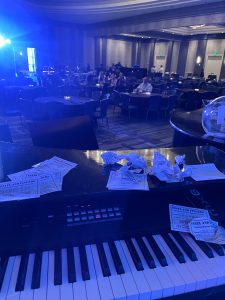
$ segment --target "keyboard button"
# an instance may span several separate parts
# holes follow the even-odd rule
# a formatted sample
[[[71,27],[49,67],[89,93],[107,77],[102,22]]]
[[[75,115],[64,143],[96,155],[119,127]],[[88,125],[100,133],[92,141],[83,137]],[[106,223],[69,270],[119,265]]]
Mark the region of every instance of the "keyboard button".
[[[89,220],[93,220],[94,218],[95,217],[91,215],[89,216],[88,217]]]
[[[176,239],[177,242],[184,251],[192,261],[196,261],[197,259],[196,255],[194,251],[190,246],[183,238],[179,233],[180,232],[176,232],[175,231],[171,232],[172,236]]]
[[[2,299],[6,299],[7,294],[9,289],[11,276],[12,274],[14,264],[15,260],[15,256],[11,257],[9,257],[8,263],[6,269],[4,278],[2,283],[0,297]]]
[[[88,300],[87,298],[85,285],[85,281],[83,281],[82,276],[81,265],[81,261],[79,252],[79,248],[77,247],[75,247],[73,248],[74,252],[75,265],[76,273],[76,282],[73,283],[73,290],[74,296],[77,295],[79,295],[79,300]],[[74,300],[76,298],[75,296]]]
[[[173,241],[168,234],[167,235],[166,233],[161,235],[164,240],[174,255],[180,263],[185,263],[185,261],[184,257],[182,253]]]
[[[90,276],[90,280],[89,280],[85,282],[86,286],[87,298],[90,300],[100,300],[101,298],[99,292],[99,290],[96,275],[93,259],[93,258],[90,245],[86,245],[85,248],[87,257],[89,272]]]
[[[148,249],[146,245],[141,237],[137,237],[139,238],[136,238],[136,242],[138,243],[139,248],[140,248],[143,255],[147,263],[150,268],[154,268],[156,267],[155,264],[154,260]]]
[[[109,213],[109,217],[114,217],[116,215],[113,213]]]
[[[24,289],[26,275],[27,269],[28,264],[29,254],[24,254],[23,256],[22,254],[19,270],[16,284],[15,291],[23,291]]]
[[[95,245],[91,245],[91,250],[92,252],[95,269],[99,290],[101,297],[101,299],[114,299],[112,288],[111,286],[109,277],[104,277],[98,253],[97,246]],[[105,252],[103,245],[102,245],[104,252]],[[109,269],[110,274],[111,276],[111,273]]]
[[[102,272],[104,277],[107,277],[111,275],[109,268],[109,267],[106,256],[103,246],[101,243],[97,243],[99,244],[96,244],[99,257],[100,263],[102,268]]]
[[[46,298],[48,283],[48,253],[47,251],[42,253],[41,271],[40,283],[40,287],[36,289],[33,290],[33,294],[34,296],[33,300],[47,299]]]
[[[6,299],[12,299],[19,300],[20,296],[20,292],[18,291],[16,291],[16,285],[19,271],[21,260],[21,256],[16,256],[15,259],[12,271],[10,280],[9,287]]]
[[[111,274],[111,275],[109,278],[111,287],[113,292],[114,298],[115,299],[119,299],[123,300],[127,299],[127,297],[123,282],[120,275],[118,276],[113,258],[112,257],[112,252],[111,252],[109,247],[109,243],[103,243],[103,245],[106,255],[110,270]],[[105,278],[107,278],[106,276]],[[111,299],[110,297],[109,299]],[[115,245],[114,246],[115,248]]]
[[[3,256],[5,257],[1,257],[0,266],[0,290],[1,290],[4,278],[8,263],[9,259],[9,257],[7,256]]]
[[[60,299],[60,286],[55,284],[55,279],[59,280],[58,279],[57,277],[58,275],[55,271],[55,261],[58,265],[58,261],[60,259],[61,261],[61,258],[59,258],[59,249],[57,254],[57,251],[49,251],[48,254],[49,257],[48,262],[48,269],[47,294],[47,299],[61,300]],[[57,265],[56,270],[60,272],[58,269],[58,267]],[[61,249],[60,251],[60,257],[61,255]],[[57,259],[55,257],[56,255]]]
[[[140,259],[131,239],[126,239],[125,242],[132,258],[137,270],[139,271],[143,270],[143,267]]]
[[[63,248],[61,252],[62,258],[62,285],[60,285],[60,294],[61,298],[59,299],[73,300],[73,284],[69,282],[69,272],[68,267],[72,261],[68,262],[67,257],[68,259],[68,249]],[[73,255],[73,248],[69,248],[72,252]],[[73,266],[75,267],[74,263]]]
[[[208,243],[209,246],[220,256],[224,256],[224,251],[222,246],[217,244],[212,243]]]
[[[36,289],[40,287],[41,272],[42,264],[42,254],[41,252],[37,252],[35,255],[33,271],[32,278],[32,282],[31,287],[32,289]]]
[[[115,215],[119,217],[120,215],[121,217],[121,213],[120,212],[116,212]]]
[[[162,266],[167,266],[168,264],[166,259],[163,253],[151,235],[146,235],[146,238],[149,244],[156,256]]]
[[[88,217],[85,216],[81,217],[82,222],[83,221],[86,221],[88,219],[86,218]]]
[[[62,283],[62,265],[61,250],[58,249],[54,251],[54,285],[61,285]]]
[[[107,218],[108,216],[108,214],[104,213],[102,215],[103,218]]]
[[[85,248],[84,246],[80,246],[79,248],[80,260],[81,267],[82,279],[85,280],[90,280],[90,276],[89,271],[87,259]]]
[[[68,274],[68,282],[71,283],[75,282],[76,280],[75,264],[73,248],[72,247],[68,247],[67,250],[67,262],[68,266],[67,264]]]
[[[139,292],[137,288],[136,284],[130,271],[129,266],[122,247],[121,244],[124,241],[115,241],[115,244],[119,255],[124,268],[125,273],[120,275],[123,282],[124,287],[126,291],[127,296],[128,300],[129,298],[139,300]]]
[[[115,265],[116,270],[118,274],[122,274],[124,273],[124,269],[120,258],[114,242],[115,241],[110,241],[108,244],[113,260],[113,261]]]
[[[206,254],[208,258],[212,258],[214,257],[212,249],[208,246],[206,242],[196,240],[195,238],[190,235],[195,243],[199,246],[199,249],[200,247],[202,251]]]

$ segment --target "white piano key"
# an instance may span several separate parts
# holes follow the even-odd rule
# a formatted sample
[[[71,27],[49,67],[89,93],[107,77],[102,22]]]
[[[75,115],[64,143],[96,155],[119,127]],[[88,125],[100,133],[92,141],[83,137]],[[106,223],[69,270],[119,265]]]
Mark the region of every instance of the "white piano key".
[[[81,268],[79,251],[78,247],[75,247],[73,248],[74,252],[75,265],[76,275],[76,279],[77,281],[73,283],[73,290],[74,300],[87,300],[87,297],[85,285],[84,281],[82,279]]]
[[[182,235],[185,239],[190,245],[196,253],[196,255],[198,259],[199,260],[195,262],[196,266],[204,273],[207,279],[207,287],[213,287],[217,285],[218,277],[215,271],[214,270],[213,264],[209,262],[214,259],[212,258],[208,258],[204,253],[193,240],[188,234],[186,234],[182,233]]]
[[[109,247],[107,243],[103,243],[103,245],[106,255],[110,270],[111,274],[111,275],[109,278],[111,285],[113,293],[115,299],[122,300],[126,300],[126,292],[122,282],[121,275],[118,275],[116,271]]]
[[[170,261],[171,265],[172,264],[179,274],[182,279],[183,277],[183,279],[185,283],[185,293],[190,292],[192,292],[196,290],[196,283],[195,279],[192,275],[187,267],[188,262],[185,259],[186,263],[179,263],[174,255],[171,250],[163,239],[162,240],[162,241],[164,249],[169,257]],[[179,248],[182,253],[184,254],[182,250]],[[171,238],[172,240],[172,237]]]
[[[184,257],[186,261],[185,265],[194,279],[196,286],[196,290],[198,290],[205,289],[207,285],[206,286],[207,279],[206,277],[196,265],[196,261],[192,261],[187,255],[184,251],[183,253]],[[177,242],[175,238],[170,234],[171,240],[172,238],[175,244],[176,242],[177,247],[182,251],[182,249],[178,243]]]
[[[30,254],[29,257],[28,263],[26,276],[24,288],[24,291],[21,291],[20,296],[20,300],[33,300],[33,290],[31,289],[32,275],[34,262],[35,254]]]
[[[150,299],[158,299],[163,297],[163,289],[155,272],[155,269],[150,269],[136,241],[134,239],[133,241],[134,245],[141,259],[143,267],[144,267],[143,274],[148,284],[150,292]]]
[[[100,293],[101,297],[101,300],[109,300],[114,299],[113,293],[112,290],[110,283],[110,281],[108,277],[104,277],[102,271],[101,264],[99,258],[97,249],[96,245],[93,245],[92,243],[91,247],[93,259],[94,262],[97,279]]]
[[[142,271],[137,271],[129,251],[126,245],[125,241],[120,241],[125,256],[131,273],[134,279],[136,285],[139,292],[139,300],[146,300],[150,299],[151,295],[150,287],[149,286],[146,280]]]
[[[89,272],[90,276],[90,280],[86,280],[85,282],[87,295],[88,300],[98,300],[102,299],[100,297],[98,285],[96,277],[95,269],[90,245],[86,245],[85,248],[87,257]]]
[[[15,260],[15,256],[11,256],[13,257],[9,257],[9,258],[5,274],[0,293],[0,300],[5,300],[6,298],[10,283],[10,281],[12,273]]]
[[[178,272],[177,271],[174,265],[172,265],[170,257],[166,251],[165,250],[164,244],[161,236],[159,235],[155,235],[153,236],[160,248],[163,252],[167,260],[168,264],[169,265],[165,267],[165,271],[167,272],[170,277],[171,281],[173,282],[174,290],[174,295],[183,294],[185,291],[185,286],[186,286],[185,282]]]
[[[48,279],[47,296],[47,300],[60,300],[60,286],[56,285],[54,285],[54,251],[49,251],[48,253],[49,257],[48,270]]]
[[[121,274],[121,278],[126,291],[127,297],[127,299],[132,300],[138,300],[139,296],[139,293],[137,287],[135,283],[132,275],[130,271],[129,266],[127,262],[121,246],[120,241],[115,241],[115,244],[120,257],[122,263],[124,268],[125,273],[123,274]]]
[[[39,300],[41,299],[46,300],[47,298],[48,279],[48,259],[49,261],[48,252],[46,251],[42,253],[42,262],[41,269],[40,284],[40,288],[32,290],[34,291],[34,300]]]
[[[16,292],[15,290],[17,279],[19,268],[20,266],[21,256],[16,256],[15,259],[14,263],[11,277],[10,282],[10,283],[7,295],[6,300],[19,300],[20,294],[20,292]]]
[[[67,251],[66,249],[62,249],[62,285],[60,285],[60,293],[61,299],[72,300],[73,300],[73,287],[72,283],[69,283],[68,278],[68,272],[67,255]]]
[[[175,288],[166,269],[168,267],[162,267],[159,262],[155,254],[149,244],[146,238],[144,237],[143,239],[151,254],[154,259],[156,266],[156,267],[154,270],[154,271],[158,278],[161,286],[162,286],[162,289],[163,297],[167,297],[175,295],[174,294],[174,290]]]

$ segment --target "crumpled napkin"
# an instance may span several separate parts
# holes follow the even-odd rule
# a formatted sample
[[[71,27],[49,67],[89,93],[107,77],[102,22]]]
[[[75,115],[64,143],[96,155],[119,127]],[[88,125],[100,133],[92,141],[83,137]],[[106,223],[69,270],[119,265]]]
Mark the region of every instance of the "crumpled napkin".
[[[103,153],[101,156],[105,165],[111,165],[119,162],[120,160],[125,159],[127,160],[127,165],[135,169],[144,169],[147,167],[147,163],[143,157],[135,153],[123,154],[119,155],[112,151],[110,151]]]
[[[164,155],[158,152],[154,152],[153,161],[153,165],[150,172],[151,175],[154,175],[160,180],[168,182],[181,182],[185,179],[183,178],[186,177],[190,176],[190,174],[191,170],[186,166],[185,165],[185,155],[177,155],[174,160],[176,160],[175,161],[174,165],[171,165]]]
[[[105,152],[101,154],[101,156],[105,165],[112,165],[118,162],[124,158],[124,155],[119,155],[112,151],[107,151],[109,152]]]

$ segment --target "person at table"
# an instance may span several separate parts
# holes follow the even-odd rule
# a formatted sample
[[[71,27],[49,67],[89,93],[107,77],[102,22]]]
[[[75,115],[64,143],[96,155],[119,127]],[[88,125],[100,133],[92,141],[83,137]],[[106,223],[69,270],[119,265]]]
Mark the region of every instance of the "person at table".
[[[144,77],[143,80],[143,81],[134,91],[134,92],[139,93],[151,93],[152,91],[152,86],[149,82],[149,78],[148,77]]]
[[[158,71],[158,73],[162,73],[163,75],[164,70],[163,65],[161,65]]]

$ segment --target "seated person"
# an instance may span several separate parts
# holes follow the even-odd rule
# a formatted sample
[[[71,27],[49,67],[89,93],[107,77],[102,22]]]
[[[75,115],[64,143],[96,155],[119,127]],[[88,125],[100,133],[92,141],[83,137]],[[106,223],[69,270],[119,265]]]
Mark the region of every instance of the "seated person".
[[[152,91],[152,86],[149,82],[149,78],[148,77],[144,77],[143,80],[143,81],[134,91],[134,92],[141,93],[151,93]]]

